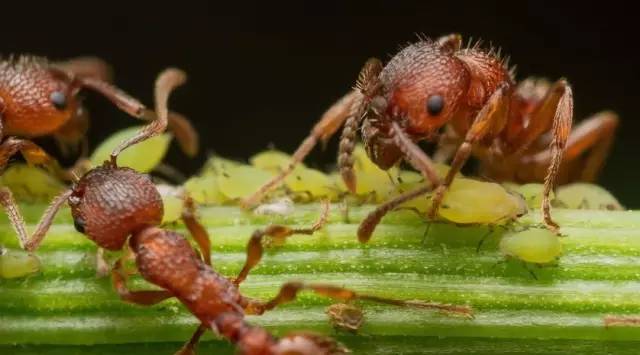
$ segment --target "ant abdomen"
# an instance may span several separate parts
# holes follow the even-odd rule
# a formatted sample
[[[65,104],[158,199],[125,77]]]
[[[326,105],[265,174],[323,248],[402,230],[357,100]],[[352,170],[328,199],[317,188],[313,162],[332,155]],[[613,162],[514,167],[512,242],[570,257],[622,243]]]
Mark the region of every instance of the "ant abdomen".
[[[78,231],[85,234],[99,246],[111,250],[121,250],[128,236],[148,226],[160,224],[163,214],[163,207],[161,196],[148,176],[140,174],[129,168],[116,167],[107,164],[94,169],[81,178],[74,188],[69,200],[75,226]]]

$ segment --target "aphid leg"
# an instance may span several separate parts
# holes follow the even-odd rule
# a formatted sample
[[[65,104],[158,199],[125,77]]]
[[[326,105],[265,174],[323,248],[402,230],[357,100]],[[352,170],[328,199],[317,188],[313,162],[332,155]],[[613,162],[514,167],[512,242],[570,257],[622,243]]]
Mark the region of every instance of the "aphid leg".
[[[174,354],[176,355],[195,355],[195,349],[200,338],[208,328],[207,326],[201,324],[196,330],[193,334],[189,341],[183,345],[181,349]]]
[[[72,190],[66,190],[54,198],[49,206],[44,213],[30,238],[26,229],[24,220],[10,190],[5,187],[0,187],[0,202],[8,216],[14,230],[18,236],[21,248],[30,252],[36,250],[44,238],[51,225],[54,218],[59,209],[63,206],[72,193]]]
[[[299,292],[303,290],[308,290],[320,295],[344,302],[359,300],[412,308],[434,310],[450,314],[462,316],[466,318],[473,318],[473,312],[471,307],[458,305],[445,304],[416,300],[401,300],[391,299],[365,294],[359,294],[347,288],[324,284],[307,283],[292,281],[284,284],[277,295],[271,300],[267,302],[262,302],[254,300],[248,300],[245,308],[246,314],[262,314],[267,311],[272,310],[280,305],[294,300]]]
[[[449,171],[442,184],[439,185],[434,192],[432,200],[432,207],[428,214],[431,218],[435,217],[442,202],[445,193],[455,177],[471,154],[473,145],[490,133],[495,126],[497,121],[504,119],[508,111],[507,87],[501,85],[491,96],[485,105],[477,115],[467,133],[463,143],[458,148],[454,157]]]
[[[614,134],[619,122],[618,116],[612,112],[601,112],[581,122],[571,132],[567,141],[563,159],[563,163],[579,158],[584,152],[589,150],[584,167],[582,165],[581,180],[591,182],[595,180],[603,165],[613,142]],[[541,167],[547,167],[552,158],[551,151],[546,150],[529,157],[522,157],[528,162],[532,162]]]
[[[493,225],[489,225],[488,231],[485,233],[483,235],[479,241],[476,248],[476,254],[479,254],[482,247],[487,238],[494,232],[494,228]]]
[[[112,281],[114,289],[117,291],[121,299],[128,302],[140,305],[153,305],[169,298],[173,297],[173,294],[165,290],[155,290],[133,291],[129,290],[126,284],[128,276],[124,268],[122,259],[116,260],[116,262],[112,270]]]
[[[184,199],[184,206],[181,218],[192,236],[198,245],[204,261],[207,265],[211,265],[211,242],[208,233],[202,224],[197,219],[195,205],[193,199],[187,195]]]
[[[167,103],[170,95],[173,90],[186,82],[186,75],[182,70],[171,68],[163,71],[158,77],[155,84],[154,94],[156,107],[155,112],[144,109],[145,113],[139,116],[144,118],[152,117],[151,122],[138,131],[135,135],[120,143],[111,153],[111,162],[115,165],[117,157],[122,151],[129,147],[147,139],[157,135],[165,131],[167,127],[169,113]]]
[[[328,201],[324,201],[322,211],[316,222],[310,228],[292,228],[282,225],[271,225],[265,228],[256,230],[250,239],[247,246],[247,257],[244,265],[238,276],[232,281],[236,286],[240,285],[246,278],[251,270],[259,263],[263,255],[264,249],[262,243],[263,237],[269,237],[282,240],[295,234],[311,235],[321,228],[327,222],[330,206]]]
[[[323,115],[313,128],[310,134],[301,144],[294,153],[288,166],[276,176],[260,187],[256,192],[242,200],[240,204],[244,208],[250,208],[261,201],[266,194],[280,185],[283,180],[292,172],[296,165],[302,162],[319,141],[327,141],[343,124],[350,114],[353,103],[360,95],[358,91],[352,90],[331,106]]]
[[[388,212],[393,210],[400,205],[417,197],[425,194],[431,190],[431,186],[426,185],[404,193],[397,196],[392,199],[387,201],[380,205],[374,210],[368,214],[360,224],[357,232],[358,240],[362,243],[368,242],[377,225],[379,224],[381,220]]]

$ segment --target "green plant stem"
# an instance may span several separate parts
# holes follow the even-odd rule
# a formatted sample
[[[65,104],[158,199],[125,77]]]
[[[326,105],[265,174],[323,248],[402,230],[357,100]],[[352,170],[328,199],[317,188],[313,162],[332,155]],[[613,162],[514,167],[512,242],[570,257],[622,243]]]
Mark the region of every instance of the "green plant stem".
[[[458,345],[472,344],[471,338],[494,339],[522,339],[533,344],[541,339],[554,339],[560,342],[607,340],[640,340],[640,327],[604,327],[603,316],[610,314],[640,314],[640,212],[554,210],[554,218],[562,226],[564,254],[555,266],[540,267],[502,258],[496,247],[505,227],[457,226],[441,222],[430,224],[411,211],[398,211],[385,218],[369,244],[361,245],[355,237],[357,223],[373,206],[352,207],[347,221],[335,205],[328,225],[314,236],[293,236],[283,245],[270,249],[260,265],[252,273],[241,289],[247,295],[264,299],[272,297],[283,282],[293,279],[346,285],[360,292],[402,299],[418,299],[474,306],[476,319],[470,320],[430,312],[361,303],[367,315],[359,336],[344,336],[345,342],[357,348],[365,346],[361,336],[371,336],[388,341],[405,336],[415,339],[435,337],[464,338]],[[73,230],[68,211],[62,211],[38,254],[44,267],[40,273],[26,279],[0,281],[0,344],[43,344],[76,345],[185,341],[196,326],[196,321],[174,300],[152,307],[139,307],[120,302],[108,279],[95,278],[94,244]],[[200,210],[200,218],[212,235],[214,269],[226,275],[235,276],[244,261],[244,249],[252,231],[269,223],[309,225],[318,217],[319,205],[299,206],[293,214],[285,217],[253,216],[234,207],[211,207]],[[249,317],[250,321],[265,326],[277,334],[303,329],[333,333],[323,310],[330,301],[305,292],[299,300],[260,317]],[[9,225],[0,218],[0,244],[16,248],[17,241]],[[540,215],[535,211],[515,222],[521,227],[539,225]],[[43,207],[24,208],[27,221],[36,222]],[[136,289],[150,288],[135,276],[130,284]],[[489,233],[480,253],[476,252],[477,243]],[[387,346],[403,348],[401,342]]]

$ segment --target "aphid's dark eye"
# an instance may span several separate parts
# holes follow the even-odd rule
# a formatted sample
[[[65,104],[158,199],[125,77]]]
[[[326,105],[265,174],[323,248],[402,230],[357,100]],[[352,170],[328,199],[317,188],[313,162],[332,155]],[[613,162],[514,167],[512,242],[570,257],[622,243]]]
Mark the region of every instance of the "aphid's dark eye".
[[[433,116],[437,115],[443,110],[444,106],[444,100],[442,96],[440,95],[431,95],[427,100],[426,107],[429,114]]]
[[[66,96],[63,92],[59,91],[55,91],[51,93],[50,98],[50,99],[55,108],[59,110],[63,110],[66,108],[67,104],[67,100]]]
[[[75,229],[79,232],[84,234],[85,232],[85,228],[86,222],[81,217],[77,217],[73,219]]]

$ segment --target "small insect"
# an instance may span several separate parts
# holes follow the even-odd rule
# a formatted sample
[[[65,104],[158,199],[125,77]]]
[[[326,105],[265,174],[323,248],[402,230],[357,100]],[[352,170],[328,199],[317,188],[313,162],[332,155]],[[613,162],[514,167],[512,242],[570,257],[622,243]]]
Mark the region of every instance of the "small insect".
[[[364,322],[365,318],[363,310],[355,305],[342,303],[335,303],[326,308],[326,312],[334,328],[344,330],[355,333],[361,328]]]
[[[269,191],[277,186],[320,140],[325,142],[343,125],[338,162],[344,182],[352,192],[356,187],[352,156],[358,131],[362,136],[368,155],[375,164],[386,170],[405,160],[424,176],[427,187],[408,192],[380,206],[373,214],[381,216],[392,209],[388,205],[399,205],[395,199],[405,200],[418,197],[435,188],[429,216],[436,216],[446,192],[458,172],[471,155],[479,159],[482,175],[495,181],[544,182],[542,208],[544,224],[557,234],[558,226],[551,217],[549,196],[555,184],[572,180],[593,181],[601,169],[612,142],[618,122],[618,116],[611,112],[601,112],[586,120],[572,130],[573,110],[572,88],[564,78],[550,84],[546,80],[527,79],[517,84],[513,72],[498,51],[482,49],[478,44],[464,48],[460,34],[451,34],[435,40],[423,39],[407,46],[394,56],[386,65],[374,58],[367,61],[360,73],[354,89],[328,109],[295,153],[290,166],[242,202],[245,207],[253,206]],[[440,150],[436,155],[446,160],[453,156],[450,171],[443,180],[438,177],[432,160],[416,143],[423,140],[439,142]],[[376,224],[380,219],[373,218],[362,222]],[[361,234],[358,239],[365,242],[370,236]],[[374,224],[360,230],[373,232]]]
[[[562,245],[558,237],[547,229],[537,228],[532,228],[520,231],[508,231],[503,235],[499,245],[499,249],[504,256],[518,259],[525,262],[539,264],[547,264],[556,260],[562,254]]]
[[[130,115],[139,119],[152,122],[146,128],[114,151],[115,155],[140,139],[150,133],[155,134],[158,130],[155,112],[148,109],[140,102],[109,83],[111,79],[111,68],[99,58],[88,57],[78,58],[63,62],[51,62],[44,58],[29,56],[19,56],[0,61],[0,138],[11,136],[0,143],[0,168],[4,168],[8,159],[19,150],[30,163],[46,165],[67,180],[73,178],[58,167],[57,163],[40,148],[28,140],[16,138],[31,138],[52,135],[65,152],[83,140],[88,127],[88,112],[82,105],[79,94],[82,89],[89,89],[101,94],[119,108]],[[190,156],[195,155],[198,149],[198,139],[197,134],[187,119],[180,114],[170,113],[167,124],[174,132],[183,150]]]
[[[331,339],[320,335],[302,332],[294,332],[280,339],[273,338],[265,329],[247,324],[245,314],[262,314],[284,303],[294,300],[300,291],[307,290],[342,301],[362,300],[421,309],[431,309],[471,316],[470,307],[415,301],[402,301],[355,293],[345,288],[322,284],[313,284],[296,281],[285,283],[276,297],[267,302],[247,298],[239,292],[239,287],[263,256],[263,239],[268,238],[281,241],[295,234],[312,234],[322,227],[328,217],[329,204],[325,203],[320,218],[311,228],[295,229],[280,225],[272,225],[254,232],[247,245],[247,259],[238,276],[232,279],[224,277],[211,268],[210,240],[206,230],[195,217],[195,206],[190,198],[185,199],[182,220],[198,245],[201,255],[198,255],[182,235],[158,227],[163,215],[162,196],[149,178],[129,168],[118,167],[115,160],[107,160],[104,165],[90,170],[70,188],[56,197],[45,213],[32,236],[28,238],[23,220],[17,208],[10,209],[9,216],[24,248],[30,251],[35,250],[41,242],[55,214],[65,202],[69,204],[76,229],[105,250],[123,250],[127,242],[134,255],[137,268],[144,279],[162,290],[130,291],[127,286],[128,273],[124,266],[125,255],[114,264],[112,275],[114,287],[123,300],[140,305],[151,305],[173,297],[179,299],[201,323],[192,337],[181,350],[180,354],[192,354],[201,335],[209,329],[235,343],[242,354],[301,354],[305,355],[346,353],[346,349]],[[172,68],[159,75],[156,87],[156,104],[161,128],[167,119],[166,103],[170,91],[184,81],[184,74]],[[152,136],[148,133],[141,141]]]

